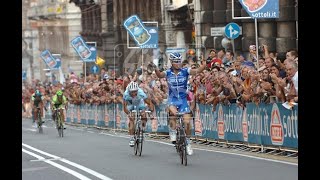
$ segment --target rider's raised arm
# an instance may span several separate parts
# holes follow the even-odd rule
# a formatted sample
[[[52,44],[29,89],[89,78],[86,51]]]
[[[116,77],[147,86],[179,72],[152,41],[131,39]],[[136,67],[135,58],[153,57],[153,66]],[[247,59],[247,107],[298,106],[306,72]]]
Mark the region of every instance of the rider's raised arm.
[[[156,67],[155,72],[158,78],[164,78],[166,75],[166,73],[162,71],[162,72],[157,68]]]
[[[201,73],[204,69],[205,71],[206,66],[206,62],[203,58],[201,61],[201,63],[200,67],[196,69],[191,69],[190,67],[189,73],[190,75],[194,75],[198,73]]]
[[[154,112],[155,108],[154,109],[154,104],[152,102],[150,98],[146,98],[145,100],[144,98],[144,101],[148,106],[151,111]]]

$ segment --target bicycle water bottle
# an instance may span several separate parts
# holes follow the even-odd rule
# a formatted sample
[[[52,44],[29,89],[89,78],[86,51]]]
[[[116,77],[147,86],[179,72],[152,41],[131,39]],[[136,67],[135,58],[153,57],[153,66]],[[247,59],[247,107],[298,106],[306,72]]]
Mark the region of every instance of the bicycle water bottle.
[[[143,45],[144,44],[150,40],[151,36],[148,31],[144,26],[140,19],[136,15],[132,15],[134,16],[131,16],[127,19],[126,19],[124,23],[124,27],[128,30],[129,33],[139,45]]]

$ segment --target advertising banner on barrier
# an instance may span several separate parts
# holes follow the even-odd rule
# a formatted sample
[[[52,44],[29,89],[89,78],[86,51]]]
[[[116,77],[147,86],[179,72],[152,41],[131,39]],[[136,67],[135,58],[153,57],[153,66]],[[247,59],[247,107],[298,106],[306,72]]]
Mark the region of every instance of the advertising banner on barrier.
[[[195,115],[195,125],[194,127],[195,135],[205,138],[219,140],[227,140],[230,142],[246,142],[254,144],[258,144],[272,146],[278,146],[294,148],[298,148],[298,106],[296,106],[291,110],[284,108],[281,103],[267,104],[260,103],[258,106],[252,103],[248,103],[244,109],[234,104],[227,106],[219,104],[214,112],[212,112],[212,106],[210,105],[197,104]],[[67,122],[72,122],[77,123],[80,117],[82,124],[86,124],[91,120],[90,124],[99,126],[98,121],[103,122],[103,125],[114,128],[128,129],[128,119],[126,115],[122,110],[122,104],[110,104],[106,105],[93,106],[87,105],[80,106],[74,105],[70,105],[66,114],[67,116]],[[152,121],[148,121],[146,132],[168,132],[168,127],[167,114],[165,105],[160,105],[156,107],[156,111],[153,115],[157,117]]]
[[[146,131],[149,132],[168,132],[168,124],[166,106],[165,104],[162,104],[155,106],[155,113],[152,115],[155,116],[154,120],[151,121],[151,120],[147,122]]]
[[[107,111],[109,116],[108,127],[113,128],[117,127],[115,125],[115,117],[116,119],[115,114],[115,104],[108,104],[107,107]]]
[[[259,135],[261,136],[261,144],[268,145],[289,147],[294,148],[298,148],[298,106],[296,106],[291,111],[285,108],[279,103],[272,104],[261,104],[257,107],[254,103],[247,106],[248,122],[249,127],[248,130],[249,137],[250,139],[250,134]]]

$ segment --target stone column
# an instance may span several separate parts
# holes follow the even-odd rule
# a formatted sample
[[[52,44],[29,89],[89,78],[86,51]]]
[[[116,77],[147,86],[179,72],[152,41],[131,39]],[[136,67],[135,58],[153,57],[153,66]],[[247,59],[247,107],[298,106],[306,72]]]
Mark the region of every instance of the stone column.
[[[107,17],[108,12],[107,11],[107,0],[101,0],[101,33],[106,33],[107,31],[108,24]]]
[[[284,53],[288,50],[292,48],[296,48],[297,37],[296,24],[295,0],[280,0],[279,3],[280,6],[279,9],[281,13],[278,19],[276,19],[277,23],[276,22],[277,30],[276,47],[276,51],[279,53]]]
[[[210,0],[200,0],[202,1],[195,2],[195,22],[196,44],[197,42],[197,45],[200,40],[199,46],[203,47],[204,45],[206,49],[205,55],[204,53],[204,55],[206,59],[208,53],[208,49],[210,49],[214,47],[214,39],[217,37],[212,37],[211,34],[211,27],[214,27],[213,19],[214,19],[213,15],[214,5],[214,1]]]

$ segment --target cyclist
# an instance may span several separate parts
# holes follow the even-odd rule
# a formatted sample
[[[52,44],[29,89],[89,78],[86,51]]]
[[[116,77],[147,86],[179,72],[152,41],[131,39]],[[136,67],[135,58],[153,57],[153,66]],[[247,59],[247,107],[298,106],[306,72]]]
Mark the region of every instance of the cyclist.
[[[56,117],[56,112],[55,110],[59,108],[61,108],[60,111],[61,118],[63,125],[64,129],[67,129],[64,127],[64,123],[65,121],[63,109],[65,109],[65,108],[67,104],[67,100],[65,96],[63,94],[62,90],[58,90],[54,96],[52,98],[52,107],[53,115],[52,115],[54,122]]]
[[[40,110],[40,114],[42,118],[43,115],[43,109],[44,107],[46,111],[46,107],[44,105],[44,97],[40,91],[38,90],[36,90],[32,95],[31,97],[33,117],[33,122],[35,127],[37,127],[36,121],[38,120],[38,110]],[[42,121],[43,123],[45,122],[43,121]]]
[[[170,69],[168,69],[164,72],[161,72],[157,67],[157,66],[152,63],[151,65],[155,70],[156,74],[158,78],[162,78],[166,77],[168,83],[169,93],[168,101],[169,117],[169,122],[170,126],[169,131],[170,139],[174,145],[175,144],[176,138],[176,131],[175,133],[176,125],[176,114],[179,112],[184,113],[183,118],[184,124],[186,128],[186,133],[187,137],[191,137],[191,126],[190,122],[191,116],[191,112],[189,106],[187,102],[187,84],[189,75],[194,75],[201,72],[206,68],[206,63],[202,56],[201,64],[198,68],[194,69],[188,67],[182,68],[182,57],[180,53],[173,52],[169,54],[169,59],[172,65]],[[188,155],[192,155],[193,153],[189,138],[187,138],[187,151]]]
[[[143,111],[147,109],[146,103],[147,104],[150,110],[154,112],[154,107],[151,101],[141,88],[139,88],[139,84],[133,81],[128,84],[128,85],[123,95],[123,99],[124,99],[123,103],[123,107],[124,111],[129,117],[129,133],[128,133],[130,137],[129,146],[134,146],[134,118],[133,114],[129,111],[136,110],[143,110],[141,113],[142,127],[144,131],[146,129],[145,128],[147,120],[146,113]],[[137,107],[136,108],[136,109],[133,108]]]

